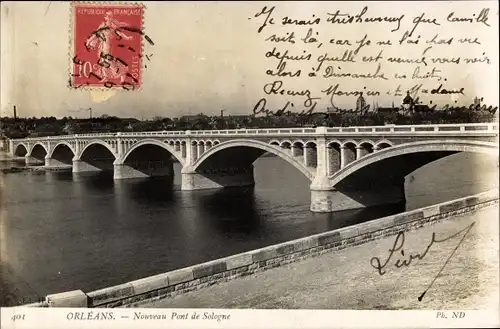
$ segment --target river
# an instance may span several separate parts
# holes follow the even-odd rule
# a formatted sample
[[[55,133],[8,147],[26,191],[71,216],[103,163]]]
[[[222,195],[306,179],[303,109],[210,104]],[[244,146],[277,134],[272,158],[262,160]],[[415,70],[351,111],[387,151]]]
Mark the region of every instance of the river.
[[[462,153],[444,158],[419,169],[407,177],[406,189],[407,203],[403,205],[330,214],[318,214],[309,211],[310,194],[308,180],[293,167],[279,158],[263,157],[255,162],[255,188],[236,188],[188,192],[180,190],[180,166],[176,164],[174,181],[165,178],[113,181],[111,173],[77,174],[69,172],[25,172],[0,175],[0,243],[1,248],[0,305],[5,306],[36,301],[47,294],[79,289],[86,292],[230,255],[322,232],[403,211],[441,202],[499,187],[497,160],[487,156]]]

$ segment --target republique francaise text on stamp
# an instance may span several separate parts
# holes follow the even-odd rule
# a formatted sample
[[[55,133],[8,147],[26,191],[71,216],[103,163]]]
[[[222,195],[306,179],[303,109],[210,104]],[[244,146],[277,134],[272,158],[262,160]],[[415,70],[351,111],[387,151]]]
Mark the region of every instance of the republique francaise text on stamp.
[[[72,31],[71,50],[70,54],[71,60],[70,79],[69,84],[71,88],[108,88],[128,90],[136,90],[141,86],[142,80],[141,71],[143,28],[143,19],[144,5],[136,3],[130,4],[72,3],[71,7],[72,19],[71,23]]]

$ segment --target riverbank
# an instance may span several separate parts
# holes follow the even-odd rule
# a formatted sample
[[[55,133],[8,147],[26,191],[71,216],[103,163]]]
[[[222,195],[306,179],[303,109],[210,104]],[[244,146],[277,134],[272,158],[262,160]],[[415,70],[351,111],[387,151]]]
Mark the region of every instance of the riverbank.
[[[391,236],[336,252],[332,252],[215,286],[168,298],[136,305],[145,308],[209,308],[308,309],[333,309],[380,310],[423,309],[498,310],[499,282],[499,263],[498,204],[406,233],[405,234],[404,249],[406,257],[395,255],[382,276],[370,264],[371,257],[379,257],[382,263],[388,258],[388,249],[394,245],[395,237]],[[438,240],[448,237],[473,224],[472,228],[446,266],[420,302],[418,298],[427,289],[459,242],[464,233],[443,243],[433,245],[423,260],[415,260],[407,267],[397,268],[393,265],[397,259],[408,259],[408,254],[422,254],[431,241],[434,231]]]
[[[188,293],[214,285],[245,276],[255,276],[264,271],[323,254],[327,252],[337,255],[338,251],[395,235],[402,231],[410,231],[441,221],[446,218],[454,218],[458,215],[475,211],[498,203],[498,190],[488,192],[402,213],[339,229],[275,245],[196,265],[111,287],[87,293],[77,290],[69,292],[47,296],[47,300],[51,306],[80,307],[95,307],[140,306],[144,303],[152,303],[156,300]],[[238,301],[232,296],[227,300]],[[498,234],[498,229],[492,231],[492,233]],[[232,307],[240,307],[238,303]]]
[[[6,151],[2,150],[0,150],[0,163],[3,162],[24,162],[26,158],[17,156],[12,156],[11,154]]]
[[[53,172],[60,171],[70,171],[72,168],[71,164],[67,166],[50,167],[40,166],[34,166],[16,167],[10,166],[12,167],[0,169],[2,170],[0,171],[5,174],[23,172],[29,171],[30,172],[42,172],[49,171]]]
[[[0,158],[0,163],[14,163],[25,162],[25,158],[23,157],[12,157],[10,158]]]

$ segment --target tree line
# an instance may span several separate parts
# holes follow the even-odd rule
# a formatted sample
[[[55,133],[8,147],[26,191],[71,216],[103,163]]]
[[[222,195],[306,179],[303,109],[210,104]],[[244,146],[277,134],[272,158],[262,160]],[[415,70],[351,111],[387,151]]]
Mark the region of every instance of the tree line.
[[[331,127],[340,126],[367,126],[391,124],[401,125],[432,124],[445,124],[491,122],[495,121],[496,113],[491,111],[470,111],[465,108],[452,108],[442,111],[418,112],[402,113],[398,111],[355,113],[314,113],[310,115],[298,115],[290,114],[279,116],[270,115],[266,116],[245,115],[229,116],[208,116],[201,113],[197,115],[184,116],[179,118],[157,117],[146,120],[141,120],[134,118],[121,118],[114,116],[103,115],[95,118],[79,119],[68,117],[58,118],[54,117],[28,118],[1,118],[0,125],[0,133],[8,138],[23,138],[27,137],[106,132],[117,132],[164,131],[241,129],[305,127],[327,126]]]

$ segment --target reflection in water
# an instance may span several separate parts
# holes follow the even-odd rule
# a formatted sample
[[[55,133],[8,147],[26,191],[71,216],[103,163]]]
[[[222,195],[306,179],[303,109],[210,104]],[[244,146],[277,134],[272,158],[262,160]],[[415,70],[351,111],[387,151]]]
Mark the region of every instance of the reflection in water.
[[[404,205],[330,213],[310,213],[310,182],[288,163],[276,158],[260,158],[255,165],[255,187],[194,191],[180,191],[180,165],[174,164],[175,177],[113,181],[112,172],[76,174],[69,172],[27,172],[3,175],[2,200],[0,234],[2,238],[0,287],[1,305],[13,304],[24,297],[34,298],[52,293],[79,289],[89,291],[113,285],[210,260],[326,231],[403,211]],[[407,182],[407,209],[432,204],[494,188],[498,183],[496,161],[493,166],[491,160],[480,156],[454,155],[417,170]],[[481,176],[476,175],[481,167]]]
[[[224,234],[248,234],[257,233],[265,220],[259,209],[255,194],[254,188],[247,188],[231,188],[219,190],[212,193],[205,193],[197,195],[195,200],[196,206],[203,210],[206,223],[214,229]]]
[[[166,205],[175,204],[175,198],[173,188],[173,177],[161,177],[159,178],[153,178],[139,179],[135,181],[120,180],[115,182],[115,191],[117,191],[116,197],[130,199],[138,202],[142,202],[159,206]]]
[[[381,218],[393,214],[405,211],[405,204],[403,203],[386,206],[375,207],[368,209],[361,209],[341,211],[333,213],[317,214],[317,217],[323,216],[322,217],[327,226],[324,231],[332,230],[347,226],[358,224],[373,219],[377,218]]]

